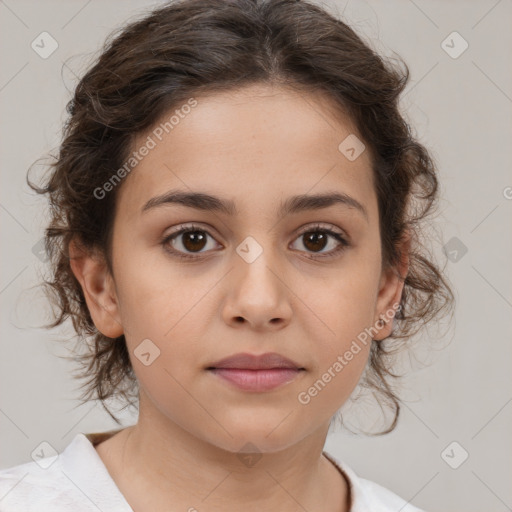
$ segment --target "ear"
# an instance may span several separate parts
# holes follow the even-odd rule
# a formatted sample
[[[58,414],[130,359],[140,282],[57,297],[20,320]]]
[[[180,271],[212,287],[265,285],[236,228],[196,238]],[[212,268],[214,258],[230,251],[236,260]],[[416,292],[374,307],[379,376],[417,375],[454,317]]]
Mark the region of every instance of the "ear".
[[[120,336],[124,333],[121,323],[114,281],[108,269],[105,259],[95,251],[83,248],[73,239],[69,245],[70,265],[74,275],[80,284],[91,316],[95,326],[101,333],[110,338],[115,338]]]
[[[391,334],[393,327],[393,321],[399,306],[406,276],[409,268],[409,257],[411,241],[411,234],[407,232],[400,246],[400,260],[397,266],[389,267],[383,270],[380,281],[375,313],[374,324],[379,331],[373,339],[378,341],[386,338]]]

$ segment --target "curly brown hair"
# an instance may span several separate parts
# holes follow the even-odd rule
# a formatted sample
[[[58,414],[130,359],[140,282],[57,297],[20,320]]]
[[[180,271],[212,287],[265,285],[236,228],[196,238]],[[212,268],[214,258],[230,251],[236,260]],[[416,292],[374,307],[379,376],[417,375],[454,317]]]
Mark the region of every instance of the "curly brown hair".
[[[88,378],[81,400],[99,399],[112,418],[119,423],[104,401],[115,396],[133,404],[139,388],[123,336],[108,339],[93,324],[80,284],[70,268],[69,245],[72,239],[86,249],[103,255],[110,271],[112,230],[118,186],[100,200],[94,194],[130,156],[135,137],[154,125],[162,116],[194,95],[238,89],[254,83],[280,84],[308,91],[323,91],[352,118],[371,154],[380,218],[383,264],[396,269],[401,257],[399,247],[406,233],[411,234],[410,264],[391,337],[373,342],[363,384],[379,394],[395,414],[391,426],[378,434],[390,432],[395,427],[401,406],[399,398],[391,383],[394,358],[420,329],[453,305],[454,297],[448,281],[425,248],[422,222],[431,214],[438,197],[438,181],[433,157],[415,138],[399,110],[398,101],[408,81],[410,71],[405,63],[393,64],[374,51],[349,26],[318,6],[303,0],[180,0],[169,3],[110,33],[99,56],[79,82],[67,107],[68,114],[58,155],[50,166],[48,179],[40,186],[27,182],[37,193],[48,194],[52,218],[45,232],[45,245],[52,275],[43,283],[49,298],[58,311],[48,328],[56,327],[70,317],[79,340],[85,341],[86,353],[75,356],[84,365],[78,377]]]

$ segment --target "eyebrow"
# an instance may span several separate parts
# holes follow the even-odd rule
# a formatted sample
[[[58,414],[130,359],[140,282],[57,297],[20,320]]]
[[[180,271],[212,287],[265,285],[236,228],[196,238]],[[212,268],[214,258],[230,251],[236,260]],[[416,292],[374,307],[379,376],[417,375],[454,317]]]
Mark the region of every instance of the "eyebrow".
[[[158,207],[171,204],[177,204],[200,210],[223,213],[229,216],[236,216],[238,212],[234,201],[220,198],[209,194],[198,192],[187,192],[176,190],[172,190],[164,194],[152,198],[146,202],[141,211],[141,214]],[[368,213],[364,206],[358,201],[352,197],[344,193],[336,192],[312,195],[298,195],[290,197],[281,203],[278,212],[278,219],[290,214],[294,214],[307,211],[324,209],[339,204],[355,209],[361,213],[368,222]]]

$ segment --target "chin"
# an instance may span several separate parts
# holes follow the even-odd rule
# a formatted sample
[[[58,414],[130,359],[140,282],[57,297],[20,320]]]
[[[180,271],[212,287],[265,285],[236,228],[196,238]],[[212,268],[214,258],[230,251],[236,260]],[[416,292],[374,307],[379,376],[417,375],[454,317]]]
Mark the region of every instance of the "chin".
[[[236,453],[274,453],[284,450],[297,443],[308,434],[306,432],[301,434],[298,430],[295,424],[290,422],[286,425],[282,417],[278,421],[266,422],[247,422],[243,424],[238,424],[235,426],[231,424],[223,423],[231,436],[223,430],[223,434],[221,438],[212,439],[209,435],[208,441],[213,444],[224,450]]]

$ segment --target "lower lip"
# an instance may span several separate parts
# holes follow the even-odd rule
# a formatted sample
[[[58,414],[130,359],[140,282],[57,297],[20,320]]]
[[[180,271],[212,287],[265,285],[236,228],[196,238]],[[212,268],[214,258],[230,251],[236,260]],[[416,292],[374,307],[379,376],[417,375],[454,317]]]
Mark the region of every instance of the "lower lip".
[[[256,370],[223,368],[216,368],[209,371],[226,380],[243,390],[256,392],[267,391],[271,390],[291,381],[297,377],[301,370],[288,368],[281,368]]]

